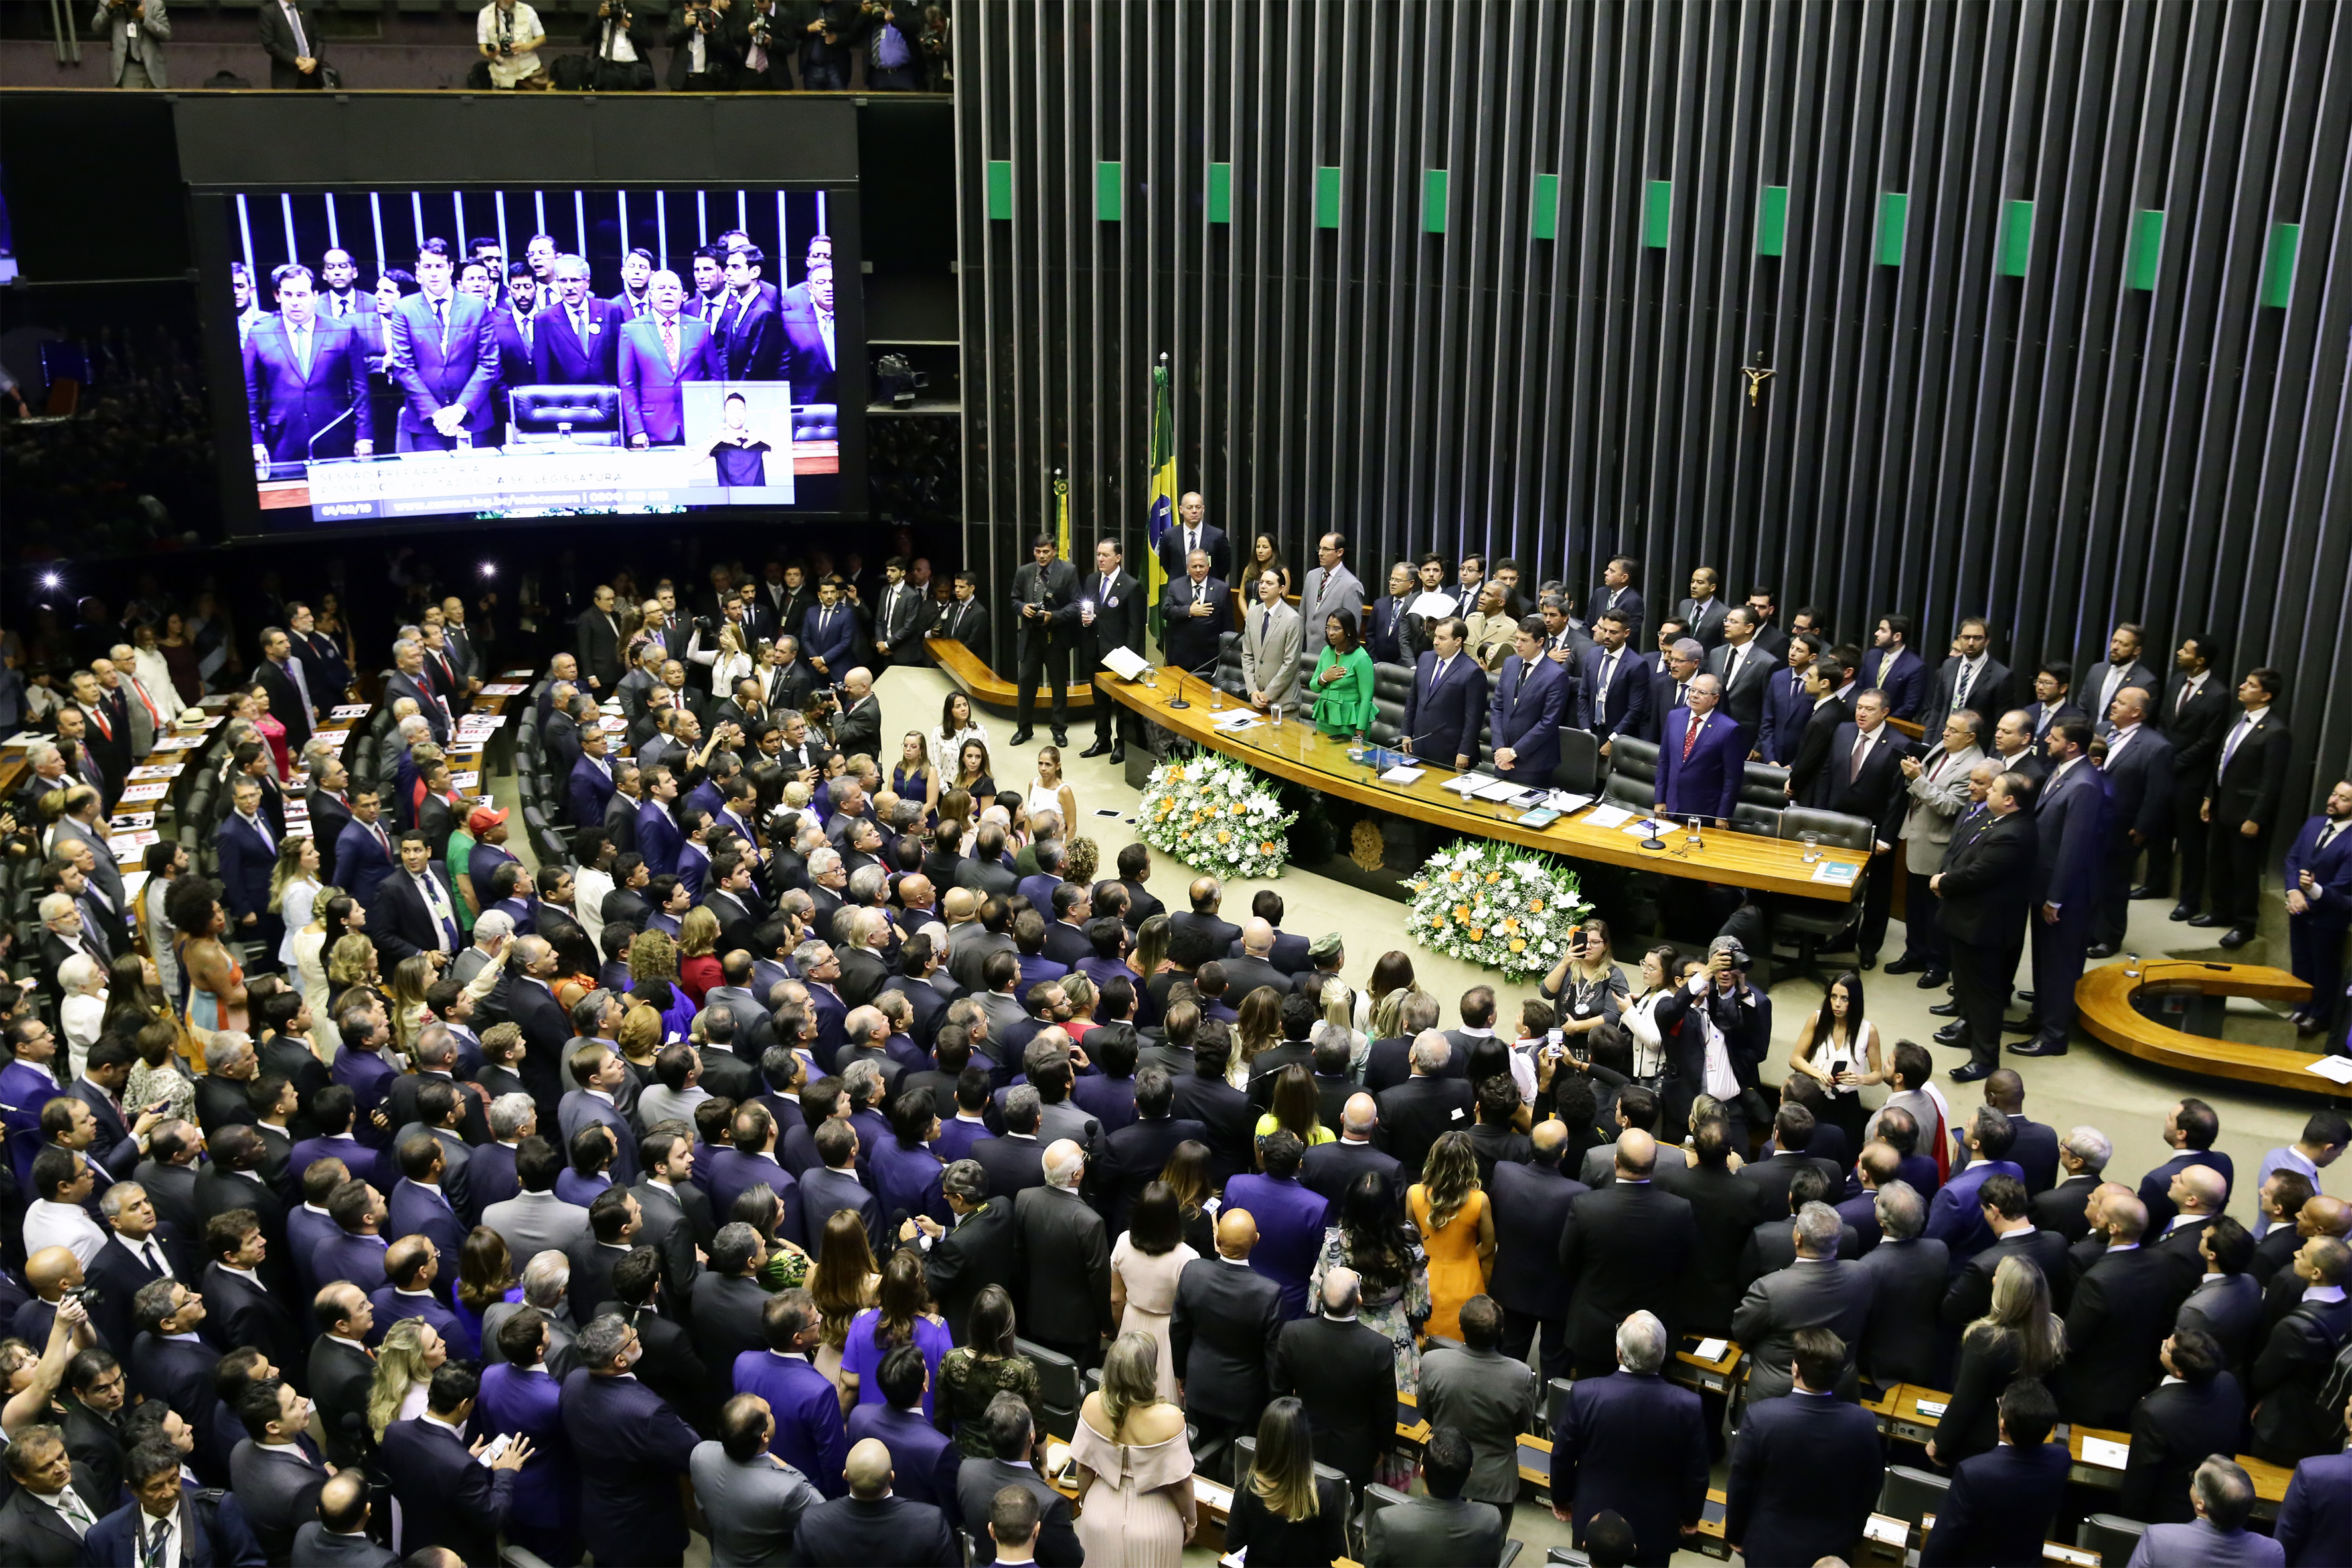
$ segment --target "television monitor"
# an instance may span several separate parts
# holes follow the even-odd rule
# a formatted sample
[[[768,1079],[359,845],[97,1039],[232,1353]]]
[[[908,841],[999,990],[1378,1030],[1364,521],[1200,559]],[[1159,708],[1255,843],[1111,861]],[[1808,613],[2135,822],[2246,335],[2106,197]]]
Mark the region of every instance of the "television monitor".
[[[835,279],[855,279],[856,258],[836,249],[827,210],[855,197],[821,189],[642,188],[234,191],[211,203],[226,229],[202,272],[208,323],[235,338],[245,442],[223,461],[251,496],[250,528],[268,534],[419,523],[755,510],[825,515],[845,510],[845,472],[859,468],[860,346],[845,328]],[[854,394],[844,410],[845,359]]]

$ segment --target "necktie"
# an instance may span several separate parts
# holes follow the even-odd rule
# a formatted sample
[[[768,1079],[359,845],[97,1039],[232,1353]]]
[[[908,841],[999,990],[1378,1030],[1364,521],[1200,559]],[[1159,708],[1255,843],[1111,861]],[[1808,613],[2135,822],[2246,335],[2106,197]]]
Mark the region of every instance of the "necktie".
[[[299,366],[306,380],[310,371],[311,356],[311,330],[307,326],[297,326],[294,332],[295,345]]]
[[[86,1536],[88,1531],[95,1521],[87,1505],[69,1484],[57,1497],[58,1510],[63,1515],[78,1536]]]
[[[143,1568],[159,1568],[166,1560],[166,1547],[172,1521],[168,1519],[151,1520],[149,1531],[142,1553]]]
[[[310,58],[309,46],[298,7],[290,3],[284,5],[285,16],[293,35],[298,58]]]
[[[436,321],[436,325],[445,343],[447,323],[447,302],[446,298],[434,300],[432,308]]]
[[[102,701],[92,706],[87,710],[91,720],[99,728],[105,738],[111,740],[111,729],[105,716]]]
[[[2329,822],[2322,827],[2315,847],[2315,851],[2325,850],[2337,834],[2340,825],[2334,822]]]
[[[1863,769],[1873,737],[1870,731],[1859,731],[1851,757],[1850,771],[1850,782],[1857,780]]]
[[[676,318],[672,317],[665,320],[662,326],[662,338],[666,353],[671,365],[675,367],[677,362],[679,350],[678,331]]]
[[[587,334],[585,312],[575,307],[570,315],[577,342],[584,350]]]
[[[1688,681],[1677,681],[1675,706],[1676,708],[1686,708]]]
[[[170,1271],[163,1260],[156,1245],[152,1237],[141,1244],[140,1253],[149,1268],[159,1277],[167,1276]]]
[[[2176,718],[2183,711],[2194,690],[2194,682],[2184,681],[2176,696]]]
[[[274,854],[276,847],[266,826],[257,815],[246,818],[247,825],[261,840],[268,850]]]
[[[1614,667],[1618,655],[1613,651],[1604,655],[1595,692],[1594,713],[1596,720],[1605,719],[1606,706]]]
[[[1975,671],[1974,667],[1964,661],[1961,667],[1958,679],[1956,684],[1952,710],[1956,712],[1964,707]]]
[[[1736,684],[1749,645],[1743,645],[1733,651],[1727,662],[1725,682],[1726,693]]]
[[[2248,718],[2242,718],[2232,729],[2222,751],[2216,774],[2225,773],[2235,751],[2252,728],[2252,721]]]
[[[1687,761],[1694,750],[1696,742],[1704,725],[1704,717],[1693,716],[1686,721],[1685,737],[1682,752],[1683,760]]]
[[[380,822],[368,824],[371,832],[381,848],[388,858],[391,855],[391,848],[387,836]]]

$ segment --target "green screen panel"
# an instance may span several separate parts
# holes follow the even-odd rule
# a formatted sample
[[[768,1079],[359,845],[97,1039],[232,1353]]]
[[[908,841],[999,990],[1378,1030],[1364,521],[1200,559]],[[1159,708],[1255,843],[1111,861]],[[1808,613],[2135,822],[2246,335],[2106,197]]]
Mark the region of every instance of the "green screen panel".
[[[2260,302],[2264,306],[2284,308],[2291,303],[2293,284],[2299,247],[2300,224],[2279,222],[2273,225],[2268,242]]]
[[[1100,161],[1097,164],[1096,215],[1099,221],[1117,222],[1121,220],[1123,205],[1122,164],[1116,161]]]
[[[1757,251],[1759,256],[1778,258],[1786,255],[1789,188],[1785,185],[1765,185],[1760,193],[1758,225]]]
[[[1206,217],[1210,223],[1227,224],[1231,222],[1233,165],[1229,163],[1213,163],[1208,165],[1208,177],[1206,195]]]
[[[1672,202],[1672,182],[1664,180],[1647,181],[1644,200],[1643,225],[1643,245],[1652,248],[1667,247],[1670,234]]]
[[[1540,174],[1535,176],[1531,205],[1531,231],[1534,239],[1551,240],[1557,238],[1559,178],[1556,174]]]
[[[1882,192],[1879,200],[1876,260],[1880,265],[1899,267],[1903,262],[1907,229],[1907,193]]]
[[[2156,288],[2160,268],[2165,214],[2159,210],[2145,209],[2134,214],[2126,258],[2126,287],[2134,290],[2151,291]]]
[[[1318,228],[1336,229],[1340,226],[1342,170],[1336,166],[1323,166],[1317,169],[1315,190],[1316,224]]]
[[[1010,160],[991,160],[987,164],[986,193],[988,216],[992,219],[1010,219],[1013,215],[1013,168]]]
[[[2005,204],[1997,270],[2002,276],[2022,278],[2027,275],[2030,262],[2033,218],[2033,202],[2024,199],[2011,199]]]
[[[1441,169],[1424,170],[1423,184],[1422,226],[1424,233],[1442,234],[1446,231],[1449,181],[1448,172]]]

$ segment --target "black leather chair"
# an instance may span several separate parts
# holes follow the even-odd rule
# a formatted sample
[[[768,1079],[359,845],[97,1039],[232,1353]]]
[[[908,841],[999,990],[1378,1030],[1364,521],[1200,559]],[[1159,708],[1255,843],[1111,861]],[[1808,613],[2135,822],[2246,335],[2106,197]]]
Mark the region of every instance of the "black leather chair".
[[[620,395],[618,387],[594,384],[533,384],[510,389],[509,445],[526,447],[564,444],[616,447],[621,445]]]
[[[1848,951],[1852,943],[1832,948],[1830,942],[1853,932],[1859,900],[1829,900],[1791,898],[1775,900],[1770,907],[1775,941],[1790,936],[1795,937],[1798,969],[1811,977],[1819,978],[1818,955],[1822,951]],[[1865,818],[1805,807],[1790,807],[1780,812],[1780,837],[1794,842],[1809,832],[1816,834],[1822,847],[1867,852],[1874,840],[1874,826]]]

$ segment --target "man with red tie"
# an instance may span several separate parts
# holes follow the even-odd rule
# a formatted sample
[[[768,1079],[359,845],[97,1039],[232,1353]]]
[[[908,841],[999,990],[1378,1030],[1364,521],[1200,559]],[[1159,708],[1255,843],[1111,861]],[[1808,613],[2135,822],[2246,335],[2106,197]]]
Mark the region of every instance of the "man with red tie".
[[[1668,712],[1664,723],[1654,786],[1656,810],[1674,817],[1711,816],[1722,826],[1729,826],[1742,780],[1742,767],[1750,746],[1742,726],[1717,710],[1722,689],[1720,678],[1708,672],[1694,677],[1687,685],[1685,707]]]
[[[651,313],[626,323],[622,330],[618,360],[625,440],[631,447],[678,444],[684,439],[682,385],[690,381],[723,379],[723,368],[709,325],[683,310],[684,285],[675,271],[657,270],[648,282]]]

